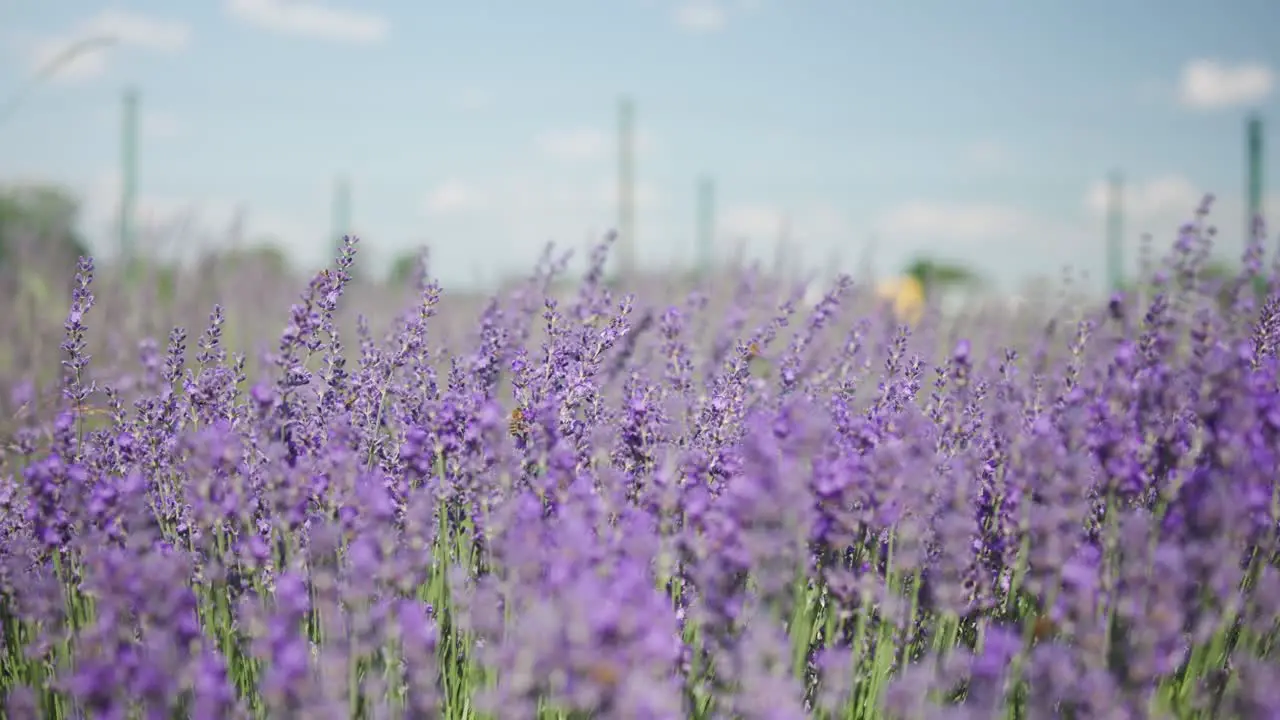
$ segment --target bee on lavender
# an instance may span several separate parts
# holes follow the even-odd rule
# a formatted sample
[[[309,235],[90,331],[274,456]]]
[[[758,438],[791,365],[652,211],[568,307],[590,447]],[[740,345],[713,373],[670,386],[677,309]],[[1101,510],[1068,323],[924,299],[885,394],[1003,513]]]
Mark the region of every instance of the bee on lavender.
[[[515,437],[520,438],[527,436],[528,432],[528,423],[524,409],[518,406],[510,412],[508,425],[510,433]]]

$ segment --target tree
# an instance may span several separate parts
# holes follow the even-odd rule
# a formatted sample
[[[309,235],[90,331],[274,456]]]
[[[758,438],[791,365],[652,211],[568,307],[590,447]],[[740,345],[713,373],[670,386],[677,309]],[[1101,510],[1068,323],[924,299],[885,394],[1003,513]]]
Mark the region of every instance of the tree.
[[[1252,289],[1259,298],[1265,297],[1268,290],[1266,277],[1261,274],[1249,278],[1243,275],[1244,269],[1220,259],[1211,259],[1197,270],[1197,276],[1202,288],[1215,293],[1220,304],[1227,308],[1235,300],[1236,290],[1252,285]]]
[[[288,257],[276,239],[268,236],[258,239],[248,247],[227,252],[222,255],[222,260],[232,269],[240,267],[252,266],[263,270],[268,276],[281,277],[288,275],[290,268]]]
[[[420,263],[420,255],[416,252],[406,252],[398,255],[394,260],[391,266],[388,277],[391,284],[398,286],[406,286],[412,282],[418,271]]]
[[[919,256],[909,263],[903,274],[916,279],[924,289],[925,293],[929,295],[939,292],[971,288],[981,277],[970,268],[962,264],[936,259],[925,256]]]
[[[418,281],[426,271],[426,263],[428,259],[427,248],[425,246],[400,253],[393,261],[388,274],[388,281],[395,286],[407,287]]]
[[[1249,277],[1242,276],[1243,268],[1237,265],[1214,257],[1195,269],[1195,284],[1199,290],[1213,293],[1223,308],[1229,307],[1235,300],[1237,288],[1250,287],[1259,299],[1265,298],[1268,292],[1268,279],[1265,272]],[[1131,278],[1121,285],[1120,290],[1127,295],[1141,294],[1147,298],[1162,290],[1155,278]]]
[[[79,219],[80,203],[76,196],[63,187],[47,184],[22,183],[0,186],[0,268],[14,261],[19,256],[52,260],[58,264],[73,262],[79,257],[88,254],[88,248],[76,228]]]

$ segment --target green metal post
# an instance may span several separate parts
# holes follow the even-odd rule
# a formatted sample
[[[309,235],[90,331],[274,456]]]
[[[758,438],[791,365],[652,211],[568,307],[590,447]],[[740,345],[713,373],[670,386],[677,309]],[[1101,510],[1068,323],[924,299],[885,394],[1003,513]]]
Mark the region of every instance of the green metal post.
[[[1262,199],[1263,193],[1263,121],[1256,113],[1247,119],[1247,149],[1247,201],[1246,244],[1252,240],[1254,223],[1263,213]]]
[[[127,268],[131,268],[135,260],[136,209],[138,178],[138,129],[139,93],[134,87],[124,90],[123,104],[121,150],[121,190],[119,214],[119,250],[121,258]]]
[[[1107,270],[1109,287],[1112,292],[1120,291],[1124,282],[1123,255],[1124,251],[1123,236],[1123,177],[1117,170],[1111,174],[1109,185],[1107,208]]]
[[[714,215],[714,183],[710,177],[704,176],[699,181],[698,185],[697,206],[698,272],[704,278],[708,276],[711,271],[714,249],[715,222]]]
[[[620,100],[618,110],[618,173],[619,208],[618,235],[619,273],[625,278],[633,272],[635,255],[634,160],[634,105],[630,99],[625,97]]]

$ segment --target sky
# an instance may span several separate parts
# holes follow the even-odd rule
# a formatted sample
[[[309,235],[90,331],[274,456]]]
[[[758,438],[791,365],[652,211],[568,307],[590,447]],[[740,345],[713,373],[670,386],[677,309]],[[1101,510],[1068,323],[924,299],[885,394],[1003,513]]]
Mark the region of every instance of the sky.
[[[1187,0],[1077,1],[933,0],[893,3],[846,0],[488,0],[235,0],[96,2],[89,0],[0,0],[0,105],[15,97],[50,60],[85,38],[109,37],[38,82],[0,123],[0,181],[59,182],[82,196],[84,230],[96,252],[110,254],[120,186],[122,91],[131,85],[140,91],[139,214],[151,241],[177,253],[238,237],[278,241],[303,265],[318,266],[330,255],[335,178],[350,178],[353,229],[361,236],[364,261],[377,269],[424,242],[431,247],[433,272],[447,285],[486,282],[530,268],[547,242],[579,250],[617,224],[618,99],[630,97],[636,109],[636,251],[639,263],[657,270],[696,263],[696,181],[705,174],[715,182],[715,254],[722,259],[735,251],[822,272],[870,266],[890,274],[921,253],[970,263],[996,287],[1013,288],[1069,267],[1101,284],[1104,273],[1105,178],[1117,169],[1124,175],[1125,237],[1130,266],[1143,232],[1165,247],[1207,191],[1215,194],[1224,256],[1239,256],[1245,224],[1245,118],[1253,111],[1280,127],[1276,74],[1280,69],[1280,2],[1243,0],[1217,5]],[[1265,165],[1268,215],[1280,218],[1280,165],[1271,131]]]

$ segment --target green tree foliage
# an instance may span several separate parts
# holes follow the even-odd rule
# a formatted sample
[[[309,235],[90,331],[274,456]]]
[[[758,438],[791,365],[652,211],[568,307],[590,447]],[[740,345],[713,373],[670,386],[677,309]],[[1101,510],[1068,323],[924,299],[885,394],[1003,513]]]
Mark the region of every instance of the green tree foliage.
[[[288,275],[291,269],[288,257],[276,237],[267,236],[258,239],[247,247],[226,252],[221,259],[231,268],[250,266],[265,270],[269,275],[282,277]]]
[[[0,186],[0,268],[8,265],[27,252],[58,263],[75,261],[79,256],[88,254],[87,246],[76,228],[79,219],[80,203],[74,194],[59,185],[22,183]]]
[[[909,263],[904,271],[905,275],[915,278],[928,296],[936,292],[943,292],[970,288],[980,280],[979,274],[967,266],[962,264],[924,256],[919,256]]]
[[[409,288],[425,279],[430,279],[429,261],[430,257],[429,246],[421,245],[401,252],[394,259],[389,269],[386,279],[389,285]]]
[[[1221,306],[1227,307],[1235,300],[1236,290],[1243,283],[1251,286],[1256,296],[1260,299],[1265,298],[1268,292],[1268,281],[1262,273],[1247,280],[1241,278],[1241,270],[1240,265],[1214,258],[1196,269],[1195,280],[1199,288],[1207,292],[1214,292]],[[1121,285],[1120,289],[1125,295],[1132,296],[1139,293],[1143,296],[1150,297],[1163,289],[1149,278],[1131,278]]]
[[[420,266],[421,260],[421,251],[408,251],[400,254],[394,259],[389,272],[388,279],[391,284],[398,286],[406,286],[413,282]]]

